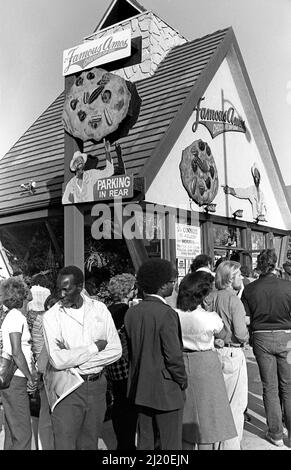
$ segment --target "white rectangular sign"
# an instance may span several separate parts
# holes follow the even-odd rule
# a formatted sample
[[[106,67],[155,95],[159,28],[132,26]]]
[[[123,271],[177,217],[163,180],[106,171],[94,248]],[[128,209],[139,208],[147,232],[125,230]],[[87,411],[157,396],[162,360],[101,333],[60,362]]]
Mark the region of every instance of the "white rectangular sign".
[[[193,259],[199,254],[201,254],[200,228],[200,227],[184,224],[176,223],[176,258],[189,259]]]
[[[63,76],[75,73],[97,66],[123,58],[131,55],[131,29],[125,29],[125,30],[114,33],[82,44],[63,51]]]

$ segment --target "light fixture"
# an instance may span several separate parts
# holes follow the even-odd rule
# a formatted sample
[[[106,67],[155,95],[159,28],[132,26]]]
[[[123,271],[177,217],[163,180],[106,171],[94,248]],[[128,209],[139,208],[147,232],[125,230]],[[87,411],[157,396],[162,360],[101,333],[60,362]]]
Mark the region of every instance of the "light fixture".
[[[264,214],[261,214],[257,215],[257,216],[255,220],[256,223],[263,222],[267,222],[267,221]]]
[[[32,180],[29,181],[29,182],[21,184],[20,186],[24,191],[28,191],[32,196],[35,193],[36,189],[36,182]]]
[[[204,210],[207,214],[209,212],[211,213],[215,213],[216,211],[216,204],[214,203],[208,203],[210,204],[206,204],[204,208]]]
[[[232,215],[234,219],[243,217],[243,210],[241,209],[237,209],[235,212],[234,211]]]

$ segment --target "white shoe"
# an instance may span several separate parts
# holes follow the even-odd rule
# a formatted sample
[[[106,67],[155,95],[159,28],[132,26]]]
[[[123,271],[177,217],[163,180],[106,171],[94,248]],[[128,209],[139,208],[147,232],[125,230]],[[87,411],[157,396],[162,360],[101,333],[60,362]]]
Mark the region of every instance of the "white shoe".
[[[269,435],[269,431],[267,431],[266,436],[265,436],[267,440],[273,444],[274,445],[278,447],[283,447],[284,445],[283,439],[279,439],[277,440],[272,438],[270,434]]]

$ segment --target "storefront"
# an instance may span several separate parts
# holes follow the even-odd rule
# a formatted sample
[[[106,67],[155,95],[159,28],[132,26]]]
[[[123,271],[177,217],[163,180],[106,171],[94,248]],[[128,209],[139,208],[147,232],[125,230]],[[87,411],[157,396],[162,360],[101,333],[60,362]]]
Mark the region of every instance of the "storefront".
[[[98,59],[97,63],[88,61],[77,70],[81,55],[77,55],[76,48],[67,51],[68,65],[64,65],[65,91],[39,118],[0,162],[1,193],[0,198],[0,238],[12,263],[13,257],[26,261],[26,270],[30,261],[39,270],[56,269],[64,263],[79,265],[89,276],[93,266],[101,270],[101,277],[115,274],[109,267],[120,262],[119,270],[135,270],[147,256],[160,256],[171,260],[177,264],[180,278],[186,273],[193,258],[202,251],[217,258],[236,254],[241,263],[254,268],[257,254],[262,248],[275,247],[281,267],[285,260],[291,221],[289,201],[278,165],[232,29],[221,30],[190,42],[151,11],[147,11],[135,1],[114,0],[101,20],[95,33],[84,39],[82,53],[89,47],[93,55],[110,40],[110,47],[121,50],[121,55]],[[112,73],[128,84],[122,91],[118,80],[120,118],[119,125],[111,132],[106,131],[93,141],[82,134],[82,121],[87,119],[78,108],[80,100],[89,108],[88,99],[96,102],[109,79],[101,72],[101,79],[92,78],[99,68]],[[85,172],[104,168],[106,164],[106,152],[102,138],[110,140],[115,173],[107,178],[100,178],[92,184],[92,196],[79,202],[71,198],[62,202],[62,196],[75,177],[70,167],[75,150],[87,154]],[[117,171],[118,153],[114,146],[117,141],[120,146],[124,166],[123,171]],[[77,118],[65,120],[65,133],[62,122],[64,109],[76,111]],[[90,124],[94,132],[99,127],[100,115],[94,112]],[[106,127],[113,126],[115,115],[104,111]],[[86,88],[86,81],[96,80],[97,88]],[[85,83],[79,79],[87,73]]]

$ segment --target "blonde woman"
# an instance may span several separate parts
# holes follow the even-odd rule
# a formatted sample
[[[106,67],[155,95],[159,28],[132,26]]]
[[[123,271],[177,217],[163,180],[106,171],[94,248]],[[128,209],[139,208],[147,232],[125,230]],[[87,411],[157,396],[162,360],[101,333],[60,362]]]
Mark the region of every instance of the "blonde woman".
[[[248,340],[249,336],[246,324],[246,315],[244,307],[240,299],[237,295],[241,288],[242,282],[242,277],[239,263],[234,261],[222,261],[216,270],[215,285],[217,290],[211,292],[207,299],[208,310],[215,311],[220,315],[227,333],[224,339],[224,347],[218,350],[221,361],[224,378],[228,396],[238,436],[223,443],[221,448],[226,450],[240,450],[244,423],[244,411],[247,407],[248,387],[247,370],[243,347]]]

